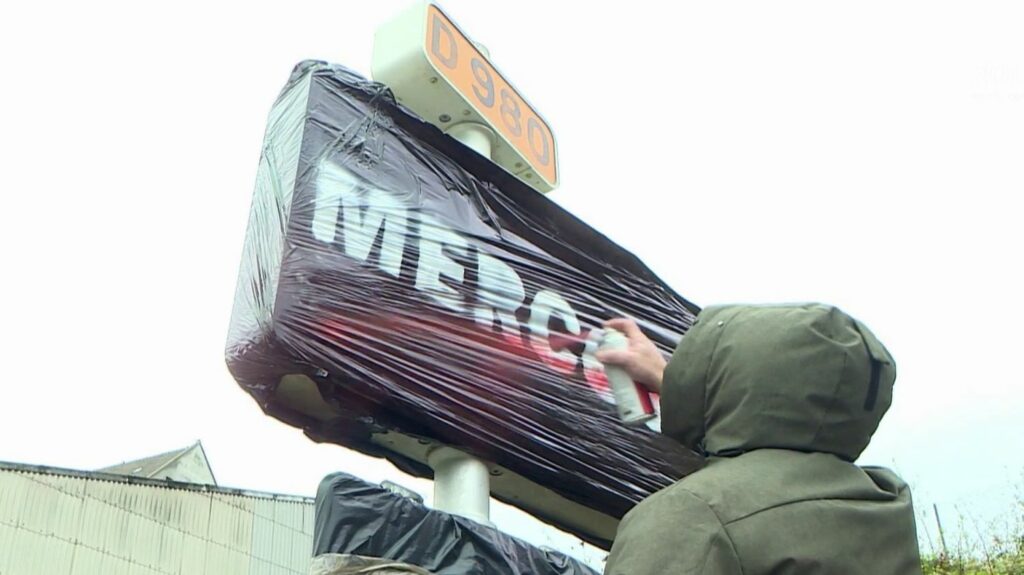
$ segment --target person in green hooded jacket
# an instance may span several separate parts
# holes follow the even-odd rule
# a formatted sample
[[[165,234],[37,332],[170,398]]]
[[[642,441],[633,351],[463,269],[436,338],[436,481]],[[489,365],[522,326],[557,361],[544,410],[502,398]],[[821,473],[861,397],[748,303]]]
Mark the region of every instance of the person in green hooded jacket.
[[[612,320],[608,325],[625,333],[631,343],[627,349],[599,354],[600,361],[623,367],[636,381],[661,394],[662,432],[706,456],[705,467],[647,498],[627,514],[621,522],[606,567],[605,575],[776,574],[904,575],[921,573],[910,488],[892,470],[855,465],[891,402],[896,369],[892,355],[864,325],[832,306],[812,304],[784,306],[726,306],[705,308],[667,362],[631,319]]]

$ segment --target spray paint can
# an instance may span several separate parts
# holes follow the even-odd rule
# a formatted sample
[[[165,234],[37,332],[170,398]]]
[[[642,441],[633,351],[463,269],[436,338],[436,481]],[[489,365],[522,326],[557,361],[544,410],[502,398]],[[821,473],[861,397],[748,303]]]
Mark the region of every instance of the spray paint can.
[[[645,388],[634,382],[624,369],[613,365],[604,365],[605,374],[612,392],[620,419],[626,424],[632,426],[641,426],[646,422],[654,418],[656,414],[650,394]],[[628,338],[619,331],[612,329],[607,329],[604,334],[600,348],[604,350],[626,349],[629,345]]]

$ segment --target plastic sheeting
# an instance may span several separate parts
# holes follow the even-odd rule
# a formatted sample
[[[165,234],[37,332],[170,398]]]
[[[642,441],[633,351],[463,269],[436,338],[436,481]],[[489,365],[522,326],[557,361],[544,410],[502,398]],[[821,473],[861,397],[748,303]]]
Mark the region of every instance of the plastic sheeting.
[[[667,354],[690,326],[698,309],[666,286],[639,260],[525,184],[397,105],[389,91],[339,66],[304,61],[295,71],[271,112],[260,162],[226,349],[228,369],[266,413],[301,428],[314,440],[333,442],[392,460],[407,472],[431,477],[421,458],[400,455],[378,440],[387,431],[455,446],[551,490],[561,497],[617,519],[643,498],[699,467],[699,457],[656,432],[658,420],[636,430],[619,422],[601,365],[594,358],[604,319],[631,315]],[[561,522],[540,505],[508,492],[495,495],[606,547],[612,535]],[[629,190],[593,190],[597,193],[629,196]]]
[[[314,558],[310,571],[310,575],[433,575],[424,569],[408,564],[382,559],[345,554],[326,554]]]
[[[317,493],[313,550],[313,556],[350,555],[377,558],[419,567],[434,575],[597,575],[593,569],[561,553],[539,549],[495,529],[455,515],[429,509],[414,501],[346,474],[340,473],[327,476],[321,483]],[[359,564],[359,560],[341,557],[322,560],[324,564]]]

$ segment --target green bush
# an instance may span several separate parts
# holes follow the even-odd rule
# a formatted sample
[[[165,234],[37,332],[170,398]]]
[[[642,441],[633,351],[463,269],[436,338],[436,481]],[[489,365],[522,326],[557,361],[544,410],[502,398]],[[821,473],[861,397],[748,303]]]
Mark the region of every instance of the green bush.
[[[1010,513],[1010,521],[1002,526],[989,528],[987,536],[978,529],[972,531],[978,534],[974,539],[963,535],[969,531],[964,529],[965,523],[963,516],[959,518],[960,527],[958,539],[948,548],[943,540],[938,553],[923,556],[922,561],[924,575],[1024,575],[1024,497],[1018,497],[1015,507]]]

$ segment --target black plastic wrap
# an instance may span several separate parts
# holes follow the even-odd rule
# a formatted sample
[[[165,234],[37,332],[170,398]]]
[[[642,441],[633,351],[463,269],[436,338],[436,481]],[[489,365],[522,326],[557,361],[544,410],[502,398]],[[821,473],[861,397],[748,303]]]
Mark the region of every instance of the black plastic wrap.
[[[422,568],[406,563],[389,560],[349,554],[323,554],[314,558],[308,575],[434,575]]]
[[[348,554],[392,560],[417,566],[437,575],[598,575],[595,571],[577,560],[558,552],[542,550],[493,528],[462,517],[430,509],[414,501],[344,473],[328,475],[321,483],[316,498],[313,555]]]
[[[388,90],[338,66],[306,61],[298,66],[270,114],[250,217],[226,351],[228,369],[266,413],[303,429],[313,439],[341,444],[369,454],[387,457],[412,474],[432,476],[420,457],[400,454],[379,439],[389,432],[455,446],[590,509],[617,519],[643,498],[699,467],[700,457],[657,433],[658,420],[638,430],[618,421],[601,365],[593,358],[604,319],[631,315],[667,354],[692,323],[698,308],[675,293],[633,256],[525,184],[396,104]],[[570,525],[539,503],[498,490],[493,494],[600,545],[607,546],[615,525],[599,534],[587,529],[587,518]],[[630,190],[593,190],[627,199]]]

